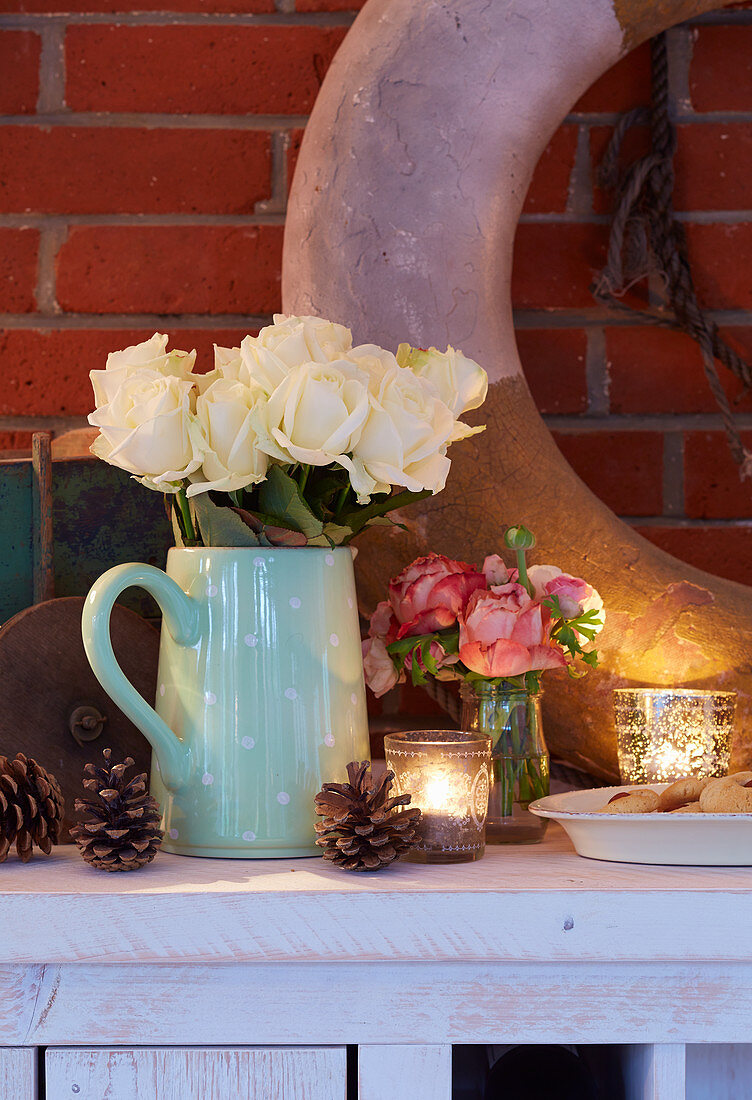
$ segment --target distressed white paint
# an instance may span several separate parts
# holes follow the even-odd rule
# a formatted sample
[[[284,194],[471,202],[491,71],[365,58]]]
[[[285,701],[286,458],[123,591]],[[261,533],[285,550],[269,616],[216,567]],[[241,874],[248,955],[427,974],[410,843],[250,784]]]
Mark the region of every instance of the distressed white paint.
[[[359,1046],[358,1057],[358,1100],[451,1100],[451,1083],[452,1053],[450,1045],[411,1045],[392,1046],[367,1044]]]
[[[638,1045],[622,1048],[626,1100],[685,1100],[685,1048],[683,1043],[657,1045]]]
[[[36,1051],[32,1049],[6,1048],[0,1047],[0,1100],[36,1100],[37,1095],[36,1078]]]
[[[474,963],[248,964],[201,966],[154,965],[142,968],[124,964],[48,966],[40,987],[12,1012],[6,1009],[0,980],[0,1033],[9,1045],[132,1044],[178,1045],[375,1044],[515,1043],[746,1042],[752,1020],[752,962],[732,964]],[[366,990],[368,996],[342,997],[342,989]]]
[[[375,875],[348,875],[318,859],[259,861],[206,860],[161,854],[151,867],[134,875],[107,876],[85,865],[74,848],[58,849],[52,857],[24,866],[12,859],[5,864],[0,882],[0,963],[113,962],[231,962],[384,960],[389,961],[558,961],[723,960],[752,957],[752,868],[691,869],[621,865],[585,860],[575,855],[561,829],[552,827],[543,845],[488,849],[482,862],[445,867],[399,864]]]
[[[102,1100],[105,1096],[118,1100],[235,1100],[346,1100],[346,1053],[344,1048],[322,1048],[315,1049],[185,1049],[181,1050],[135,1049],[108,1050],[48,1049],[46,1053],[46,1100]]]

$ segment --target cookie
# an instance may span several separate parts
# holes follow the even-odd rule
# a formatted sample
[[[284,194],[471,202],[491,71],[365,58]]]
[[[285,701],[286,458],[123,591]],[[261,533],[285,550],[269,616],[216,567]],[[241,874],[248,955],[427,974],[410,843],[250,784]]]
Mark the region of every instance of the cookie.
[[[738,776],[744,777],[744,772],[737,775],[711,780],[700,795],[700,804],[703,813],[752,813],[752,787],[743,786],[745,781],[738,782]],[[752,783],[752,778],[746,781]]]
[[[600,813],[623,814],[648,813],[654,812],[658,806],[658,795],[651,789],[636,788],[628,792],[621,792],[600,809]]]
[[[699,801],[688,803],[666,812],[675,813],[702,813],[702,808]]]
[[[658,808],[659,812],[672,812],[687,804],[699,801],[700,795],[710,781],[708,778],[701,779],[692,777],[679,778],[660,794]]]

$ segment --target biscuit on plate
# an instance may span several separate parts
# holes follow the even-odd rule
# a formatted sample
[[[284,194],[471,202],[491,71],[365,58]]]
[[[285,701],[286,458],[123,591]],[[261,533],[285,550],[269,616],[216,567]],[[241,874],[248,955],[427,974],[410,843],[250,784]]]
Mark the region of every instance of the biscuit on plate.
[[[636,788],[628,792],[622,792],[613,797],[599,812],[615,814],[651,813],[657,809],[659,800],[656,792],[651,789]]]
[[[701,793],[710,781],[708,778],[685,777],[678,779],[668,787],[660,794],[658,808],[659,812],[671,812],[690,803],[699,801]]]
[[[702,808],[699,801],[688,803],[666,812],[673,813],[702,813]]]
[[[700,795],[700,804],[703,813],[752,813],[752,787],[748,787],[739,782],[736,775],[711,780]]]

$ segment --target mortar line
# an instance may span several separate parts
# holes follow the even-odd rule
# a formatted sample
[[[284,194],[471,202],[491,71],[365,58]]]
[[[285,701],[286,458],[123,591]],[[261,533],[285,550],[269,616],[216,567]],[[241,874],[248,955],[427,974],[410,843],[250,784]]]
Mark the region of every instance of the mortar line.
[[[78,112],[63,110],[34,115],[11,115],[2,117],[2,125],[7,126],[57,127],[178,129],[284,130],[290,128],[305,127],[309,115],[249,114],[222,114],[200,113],[191,114],[136,112]]]
[[[294,26],[327,27],[349,27],[357,16],[359,11],[325,12],[287,12],[282,10],[271,13],[196,13],[172,12],[128,12],[21,13],[0,14],[0,29],[27,29],[37,31],[42,27],[55,25],[66,26],[96,25],[135,26],[195,26],[211,28],[224,26],[231,27],[289,27]]]
[[[200,330],[258,328],[271,323],[272,314],[133,314],[113,313],[109,314],[61,313],[54,315],[37,312],[21,314],[0,314],[0,328],[8,330],[59,331],[152,329],[166,327],[173,329],[196,329]]]
[[[56,298],[56,280],[55,263],[58,252],[67,237],[67,228],[63,223],[51,222],[41,227],[38,252],[37,282],[35,293],[37,305],[41,313],[57,316],[61,313]]]
[[[41,27],[41,48],[39,68],[39,91],[37,103],[37,112],[42,115],[65,109],[65,76],[64,43],[65,27],[60,24],[51,24]]]
[[[278,210],[270,213],[236,214],[183,214],[179,213],[147,214],[132,213],[128,214],[0,214],[0,227],[34,227],[43,230],[52,226],[65,225],[88,227],[143,227],[156,228],[236,226],[241,227],[284,226],[284,213]]]

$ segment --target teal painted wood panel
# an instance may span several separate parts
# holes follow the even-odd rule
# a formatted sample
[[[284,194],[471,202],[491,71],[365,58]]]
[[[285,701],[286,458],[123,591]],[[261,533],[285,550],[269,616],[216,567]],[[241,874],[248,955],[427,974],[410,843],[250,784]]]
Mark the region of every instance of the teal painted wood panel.
[[[84,595],[98,576],[112,566],[130,561],[142,561],[161,567],[165,564],[167,550],[172,542],[172,533],[165,513],[162,495],[144,488],[125,472],[93,458],[55,459],[52,474],[55,596]],[[31,459],[0,460],[0,622],[33,603],[33,509]],[[142,614],[154,617],[158,612],[151,598],[133,589],[122,602]]]

